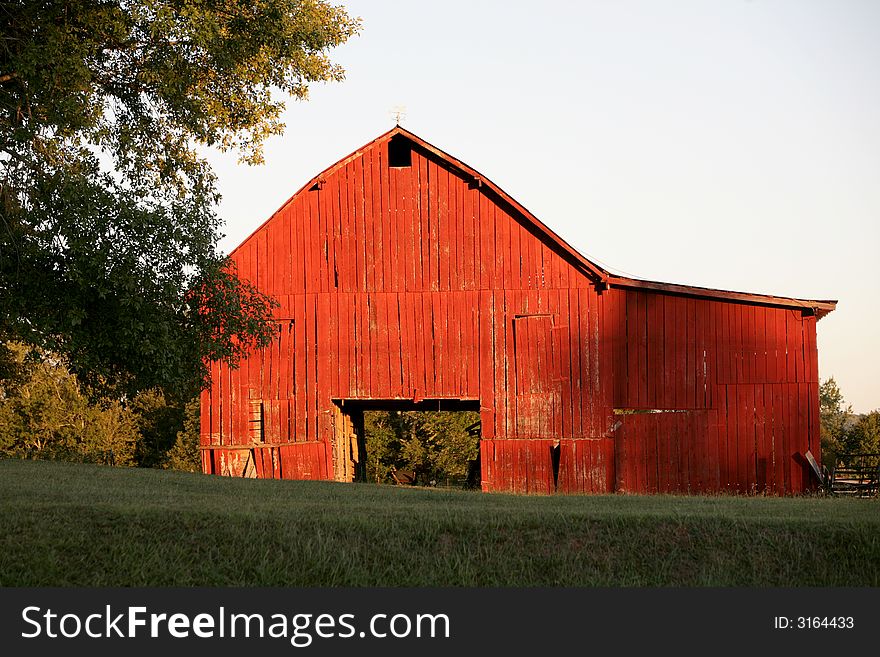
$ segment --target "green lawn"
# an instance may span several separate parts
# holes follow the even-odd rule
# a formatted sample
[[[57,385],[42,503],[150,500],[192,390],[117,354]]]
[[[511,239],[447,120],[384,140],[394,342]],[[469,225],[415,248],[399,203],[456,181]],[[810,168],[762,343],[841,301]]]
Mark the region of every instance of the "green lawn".
[[[0,471],[0,586],[170,586],[175,585],[344,586],[880,586],[880,501],[812,498],[590,496],[532,497],[338,483],[241,480],[154,470],[124,469],[63,463],[1,460]]]

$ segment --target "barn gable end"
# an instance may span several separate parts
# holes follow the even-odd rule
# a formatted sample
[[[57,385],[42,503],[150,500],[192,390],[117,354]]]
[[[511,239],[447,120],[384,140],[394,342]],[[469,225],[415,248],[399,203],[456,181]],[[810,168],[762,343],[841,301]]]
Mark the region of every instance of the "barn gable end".
[[[529,492],[580,492],[763,489],[789,493],[811,485],[800,460],[808,449],[818,455],[815,319],[835,304],[658,284],[613,276],[575,251],[503,191],[474,170],[398,126],[312,179],[231,254],[241,275],[278,299],[278,338],[270,348],[250,355],[237,370],[214,363],[212,388],[202,398],[203,463],[205,472],[280,478],[355,479],[363,456],[362,431],[349,407],[368,400],[405,400],[414,405],[469,403],[481,411],[483,489]]]
[[[346,292],[438,291],[478,289],[530,289],[572,286],[577,275],[586,275],[587,282],[607,279],[608,273],[584,258],[482,175],[398,127],[347,157],[312,179],[231,254],[246,276],[272,294],[320,293],[335,290]],[[388,155],[396,149],[407,153],[407,166],[391,166]],[[279,248],[289,257],[276,258]]]

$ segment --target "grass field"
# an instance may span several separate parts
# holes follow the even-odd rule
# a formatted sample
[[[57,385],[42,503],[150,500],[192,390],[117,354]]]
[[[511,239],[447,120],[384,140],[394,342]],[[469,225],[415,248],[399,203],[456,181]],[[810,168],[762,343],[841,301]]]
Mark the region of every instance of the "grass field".
[[[242,586],[880,586],[880,501],[814,498],[579,496],[531,497],[353,484],[228,479],[165,471],[126,469],[60,463],[2,460],[0,468],[0,586],[170,586],[175,585]]]

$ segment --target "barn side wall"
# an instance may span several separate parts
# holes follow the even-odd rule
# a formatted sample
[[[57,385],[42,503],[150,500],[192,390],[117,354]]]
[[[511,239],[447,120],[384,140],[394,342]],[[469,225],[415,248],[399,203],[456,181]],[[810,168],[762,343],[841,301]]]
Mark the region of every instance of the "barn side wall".
[[[206,473],[299,479],[332,479],[355,470],[339,459],[357,459],[348,446],[355,446],[343,399],[478,400],[481,408],[483,489],[526,492],[587,492],[744,489],[758,477],[748,478],[748,451],[737,427],[746,427],[745,411],[758,389],[773,403],[775,393],[807,412],[813,374],[747,369],[745,343],[709,338],[725,328],[738,336],[746,324],[733,324],[719,307],[750,307],[614,289],[601,291],[552,243],[476,179],[469,179],[430,152],[414,147],[411,167],[389,168],[385,142],[364,150],[312,188],[299,194],[232,255],[241,275],[280,300],[275,344],[247,358],[237,370],[214,363],[211,388],[202,397],[203,468]],[[735,478],[710,475],[691,481],[691,444],[677,435],[682,421],[702,442],[735,447]],[[655,437],[659,431],[685,453],[686,473],[657,486],[637,474],[648,466],[636,448],[673,450]],[[774,491],[801,490],[805,478],[791,474],[776,488],[775,464],[803,445],[791,432],[785,442],[773,435]],[[634,409],[686,409],[686,414],[625,414]],[[743,363],[743,375],[731,363],[734,352]],[[558,456],[558,469],[553,472],[553,449]]]
[[[619,310],[615,358],[614,404],[622,424],[616,432],[616,489],[637,492],[693,492],[716,491],[795,493],[808,489],[816,483],[804,456],[809,450],[819,462],[818,371],[816,343],[816,318],[799,310],[714,301],[627,290]]]

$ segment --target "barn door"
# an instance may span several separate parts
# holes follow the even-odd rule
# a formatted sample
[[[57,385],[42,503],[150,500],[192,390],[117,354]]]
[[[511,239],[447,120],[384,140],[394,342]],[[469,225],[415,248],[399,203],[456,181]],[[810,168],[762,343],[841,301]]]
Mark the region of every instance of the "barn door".
[[[551,314],[518,316],[514,320],[516,393],[516,425],[518,438],[557,438],[561,436],[560,407],[560,376],[554,336],[554,329]]]
[[[363,413],[357,410],[348,412],[339,405],[334,403],[331,418],[332,429],[334,480],[348,482],[365,480],[365,439],[363,431]]]

